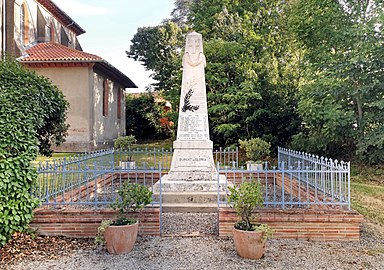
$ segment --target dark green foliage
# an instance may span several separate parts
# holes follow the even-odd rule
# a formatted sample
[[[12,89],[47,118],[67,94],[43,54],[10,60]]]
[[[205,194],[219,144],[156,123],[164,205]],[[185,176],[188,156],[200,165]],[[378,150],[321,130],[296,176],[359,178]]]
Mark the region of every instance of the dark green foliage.
[[[127,134],[133,134],[137,139],[142,140],[165,138],[170,135],[170,131],[160,125],[160,121],[163,113],[161,104],[156,103],[153,95],[149,93],[140,95],[139,97],[133,97],[127,94],[126,103],[126,130]]]
[[[289,142],[292,135],[296,133],[299,127],[300,119],[296,111],[296,102],[294,94],[297,89],[299,78],[298,60],[299,54],[285,26],[287,2],[281,1],[235,1],[202,0],[192,3],[191,8],[190,19],[194,29],[204,35],[207,63],[206,76],[207,82],[209,114],[211,121],[213,139],[216,144],[227,145],[237,143],[238,139],[247,139],[253,137],[259,137],[270,142],[275,149],[277,145],[283,145]]]
[[[179,23],[178,25],[167,22],[156,27],[140,28],[132,41],[129,57],[139,60],[148,69],[154,72],[153,78],[159,80],[154,89],[162,94],[172,102],[174,110],[178,109],[181,84],[181,58],[185,44],[185,33],[195,30],[203,35],[205,55],[207,59],[206,78],[209,115],[212,140],[218,146],[237,144],[238,140],[253,137],[260,137],[271,142],[274,148],[290,141],[292,134],[297,132],[300,120],[295,110],[296,104],[294,93],[297,89],[299,74],[297,65],[299,57],[295,50],[294,43],[286,35],[284,9],[286,5],[283,1],[236,1],[200,0],[198,1],[177,1],[172,20]]]
[[[378,164],[384,162],[384,115],[383,111],[384,105],[384,63],[383,59],[384,51],[384,40],[382,30],[384,14],[384,5],[382,1],[347,1],[343,4],[337,1],[327,0],[322,1],[308,0],[296,1],[292,9],[290,24],[306,51],[304,62],[303,82],[298,95],[299,101],[298,109],[304,120],[303,130],[295,137],[294,146],[300,149],[339,158],[350,158],[355,155],[362,161],[373,164]]]
[[[193,29],[203,35],[205,55],[207,59],[206,78],[209,116],[212,139],[216,145],[225,146],[237,144],[238,140],[259,137],[271,143],[273,151],[278,146],[288,145],[292,140],[294,148],[334,158],[350,159],[356,157],[365,163],[378,164],[384,162],[384,74],[383,47],[384,1],[361,1],[305,0],[291,1],[275,0],[271,1],[189,0],[179,0],[176,4],[172,20],[178,24],[166,22],[157,27],[140,29],[133,40],[129,57],[141,61],[160,83],[155,84],[155,90],[166,94],[166,98],[173,102],[173,107],[176,112],[181,85],[181,57],[185,40],[183,35]]]
[[[11,61],[1,61],[0,66],[0,246],[4,245],[11,237],[14,232],[26,231],[32,218],[33,209],[39,205],[38,199],[31,197],[30,190],[37,176],[36,170],[31,164],[39,152],[46,154],[50,153],[49,147],[51,142],[59,143],[63,140],[66,129],[64,122],[65,110],[68,106],[61,92],[55,87],[50,84],[48,80],[22,68],[19,64]]]

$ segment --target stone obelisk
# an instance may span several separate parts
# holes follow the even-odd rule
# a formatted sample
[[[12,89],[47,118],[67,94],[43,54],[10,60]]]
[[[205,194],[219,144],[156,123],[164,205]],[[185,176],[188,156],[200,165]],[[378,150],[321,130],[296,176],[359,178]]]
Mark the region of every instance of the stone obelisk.
[[[202,34],[193,32],[187,35],[185,53],[183,57],[183,71],[178,123],[177,134],[177,139],[173,143],[173,147],[174,151],[170,170],[168,174],[163,177],[163,187],[165,191],[192,191],[196,190],[203,191],[212,191],[217,190],[217,179],[218,175],[213,158],[213,143],[209,138],[209,129],[205,77],[205,72],[206,60],[203,51]]]

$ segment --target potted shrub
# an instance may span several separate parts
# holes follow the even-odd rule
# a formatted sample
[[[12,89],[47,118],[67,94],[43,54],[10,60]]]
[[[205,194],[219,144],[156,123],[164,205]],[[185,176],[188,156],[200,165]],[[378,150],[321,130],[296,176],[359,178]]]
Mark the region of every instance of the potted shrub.
[[[134,135],[130,135],[126,136],[120,136],[116,139],[114,143],[114,147],[115,149],[119,149],[128,155],[119,162],[119,166],[123,169],[135,169],[135,161],[132,160],[131,148],[132,144],[136,143],[137,141]]]
[[[270,147],[271,147],[270,143],[265,141],[260,138],[252,138],[248,140],[239,140],[240,148],[244,150],[245,150],[246,156],[249,160],[247,162],[247,170],[263,170],[263,163],[270,153]]]
[[[240,257],[250,259],[259,259],[263,256],[265,249],[267,238],[272,235],[272,231],[267,224],[251,223],[253,211],[256,207],[263,207],[263,195],[261,191],[260,184],[253,181],[242,183],[240,186],[228,187],[230,193],[228,196],[228,202],[235,210],[240,220],[234,225],[233,232],[233,237],[236,250]]]
[[[132,217],[132,213],[136,213],[152,201],[152,192],[146,187],[142,185],[126,181],[118,192],[119,198],[112,204],[112,208],[118,211],[117,218],[114,220],[103,221],[98,229],[98,234],[95,240],[96,244],[105,244],[106,247],[109,253],[114,254],[122,254],[130,252],[132,250],[138,234],[138,220]]]

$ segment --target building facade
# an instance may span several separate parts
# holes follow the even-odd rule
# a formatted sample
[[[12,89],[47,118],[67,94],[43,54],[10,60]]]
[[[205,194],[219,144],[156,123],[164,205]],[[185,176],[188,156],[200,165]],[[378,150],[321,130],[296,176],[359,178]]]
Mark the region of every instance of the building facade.
[[[83,51],[76,37],[86,32],[64,12],[50,0],[17,0],[11,1],[1,0],[2,4],[2,16],[6,26],[1,29],[6,34],[2,34],[2,51],[8,55],[17,58],[24,66],[35,71],[39,74],[48,77],[64,94],[70,105],[67,122],[69,126],[68,135],[65,143],[59,147],[55,147],[54,151],[82,152],[95,150],[111,146],[114,140],[121,135],[125,135],[125,88],[136,88],[135,84],[126,76],[101,57]]]

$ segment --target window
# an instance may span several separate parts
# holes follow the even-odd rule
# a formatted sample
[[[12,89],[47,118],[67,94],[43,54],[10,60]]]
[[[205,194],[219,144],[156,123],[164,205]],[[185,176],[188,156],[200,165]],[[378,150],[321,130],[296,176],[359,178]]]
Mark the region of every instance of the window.
[[[118,89],[117,102],[117,119],[121,119],[122,112],[121,111],[121,106],[122,92],[123,90],[122,89]]]
[[[108,81],[106,78],[103,82],[103,106],[102,110],[103,112],[103,116],[108,116],[108,112],[109,96],[109,88]]]
[[[55,31],[54,24],[51,22],[49,27],[48,28],[49,34],[48,32],[49,36],[49,41],[54,42],[55,36]]]
[[[70,41],[67,34],[64,29],[63,27],[59,28],[61,29],[60,34],[60,39],[61,39],[60,43],[65,46],[69,46],[70,45]]]
[[[29,39],[28,34],[29,36],[29,30],[28,15],[27,8],[25,3],[23,3],[20,7],[20,40],[22,43],[23,44],[27,44],[29,43]]]

